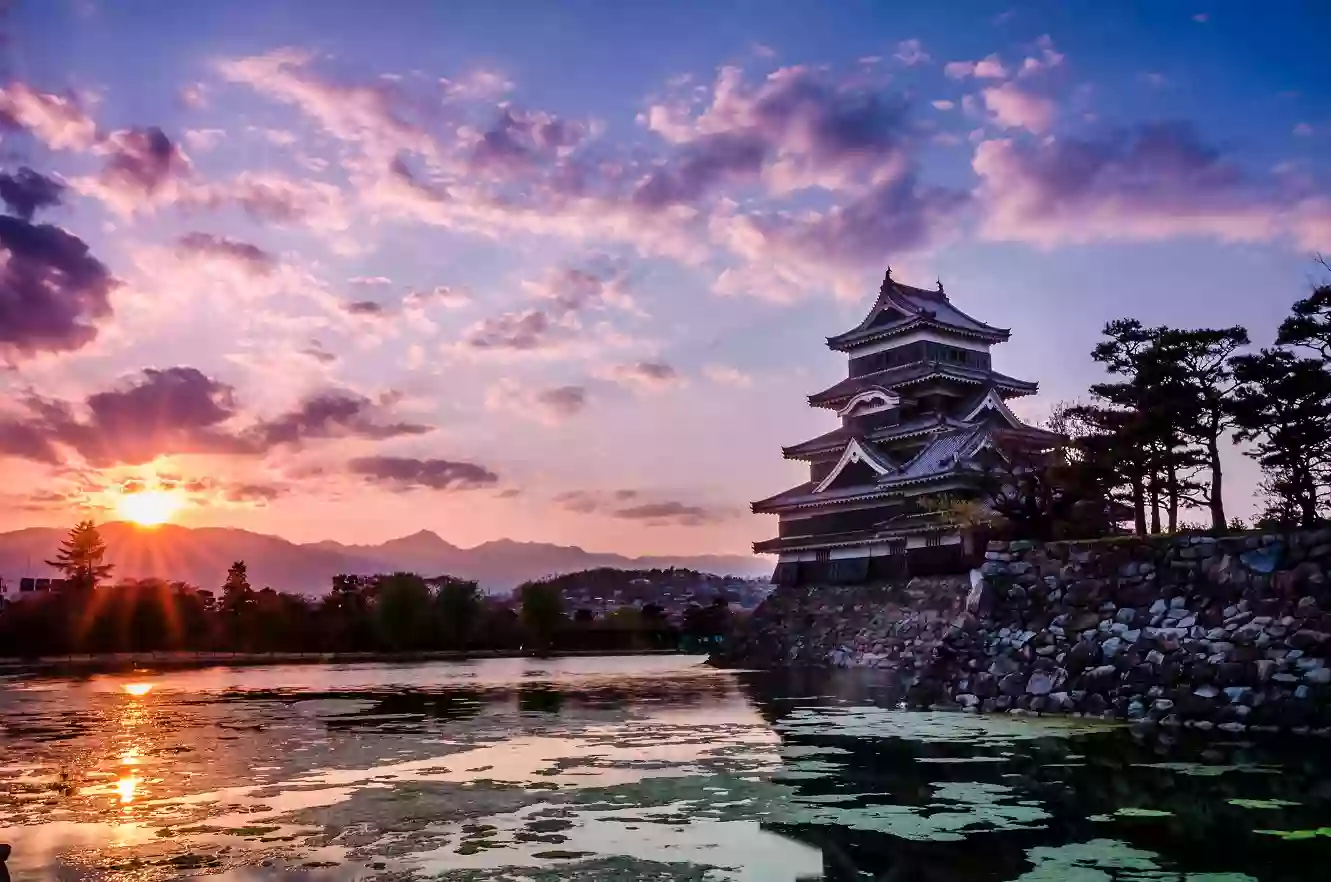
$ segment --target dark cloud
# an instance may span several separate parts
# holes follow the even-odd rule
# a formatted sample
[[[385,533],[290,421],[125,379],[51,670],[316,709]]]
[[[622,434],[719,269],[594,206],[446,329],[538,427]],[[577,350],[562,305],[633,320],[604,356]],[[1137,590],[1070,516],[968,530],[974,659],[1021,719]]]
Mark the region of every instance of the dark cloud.
[[[188,174],[190,169],[188,159],[159,127],[127,129],[112,134],[104,143],[110,154],[102,173],[102,181],[109,187],[123,193],[131,193],[149,197],[155,195],[168,181]]]
[[[674,367],[666,363],[641,361],[636,363],[617,366],[614,370],[614,377],[621,383],[649,388],[662,388],[679,383],[682,379]]]
[[[362,438],[379,439],[423,434],[432,430],[429,426],[404,422],[379,422],[385,405],[348,390],[329,390],[306,398],[293,410],[270,420],[262,421],[246,431],[245,436],[263,449],[281,445],[295,445],[311,439],[354,436]]]
[[[585,126],[561,120],[544,113],[527,113],[506,107],[492,126],[482,134],[470,157],[471,166],[478,171],[500,171],[511,174],[555,159],[560,152],[574,148],[584,140],[588,133]]]
[[[822,213],[798,217],[782,214],[763,215],[754,218],[754,226],[764,234],[766,244],[773,257],[783,253],[826,264],[877,265],[885,254],[899,254],[920,250],[932,244],[940,226],[969,202],[969,196],[959,191],[922,187],[911,174],[882,184],[860,197]]]
[[[614,272],[599,273],[572,267],[560,267],[547,272],[538,280],[523,283],[529,292],[543,304],[542,308],[506,312],[476,323],[464,335],[465,342],[475,349],[503,349],[527,351],[555,346],[578,331],[577,313],[610,305],[630,306],[632,300],[624,290],[624,277]]]
[[[190,232],[177,239],[177,249],[185,254],[226,259],[235,262],[254,275],[270,275],[278,263],[274,255],[253,244],[201,232]]]
[[[26,420],[3,416],[0,420],[0,456],[14,457],[54,465],[59,465],[62,461],[60,453],[43,425],[38,424],[34,425]]]
[[[566,418],[577,414],[585,408],[588,398],[586,387],[574,385],[568,385],[542,390],[536,393],[533,399],[536,403],[547,410],[554,416],[560,418]]]
[[[62,183],[39,173],[28,167],[22,167],[14,174],[6,173],[0,174],[0,198],[12,212],[24,221],[31,221],[37,211],[60,204],[65,187]]]
[[[476,489],[496,485],[499,479],[497,474],[485,467],[471,462],[386,456],[370,456],[351,460],[348,465],[350,472],[372,482],[400,492],[420,488],[445,491]]]
[[[978,145],[972,165],[982,181],[978,192],[984,213],[983,233],[990,239],[1029,241],[1047,245],[1104,238],[1161,239],[1184,235],[1201,235],[1236,241],[1264,241],[1286,234],[1311,250],[1329,245],[1331,217],[1324,200],[1295,182],[1251,176],[1202,141],[1192,127],[1177,123],[1156,123],[1116,132],[1096,140],[1061,138],[1029,144],[1010,140],[989,140]]]
[[[420,289],[411,291],[404,299],[403,304],[409,308],[420,309],[432,304],[438,304],[447,308],[458,308],[468,305],[472,300],[471,292],[465,287],[442,285],[429,289]]]
[[[389,164],[389,178],[406,189],[406,191],[428,203],[441,203],[449,200],[449,194],[446,188],[429,183],[420,179],[402,157],[395,157]]]
[[[381,317],[385,315],[387,311],[385,306],[375,301],[367,300],[361,300],[357,301],[351,301],[343,304],[343,308],[347,313],[358,316]]]
[[[751,182],[766,174],[768,184],[779,191],[820,185],[831,189],[863,185],[897,173],[908,125],[907,105],[877,90],[832,82],[824,73],[811,68],[783,68],[755,86],[746,85],[738,68],[725,68],[715,86],[712,105],[697,119],[675,107],[655,106],[648,123],[682,146],[676,155],[648,174],[633,194],[633,202],[646,210],[697,202],[723,184]]]
[[[117,283],[104,264],[92,256],[83,240],[54,225],[34,225],[18,218],[0,217],[0,246],[6,253],[0,268],[0,354],[10,358],[29,357],[37,353],[75,350],[93,341],[98,334],[96,320],[108,317],[112,311],[109,298]]]
[[[553,497],[552,502],[565,509],[580,514],[602,514],[618,519],[644,522],[648,526],[698,526],[715,523],[734,517],[734,511],[674,501],[645,502],[634,505],[625,505],[642,497],[640,491],[633,489],[621,489],[610,493],[581,490],[566,491]]]
[[[706,138],[686,148],[680,156],[652,172],[633,193],[632,200],[637,206],[648,209],[660,209],[676,204],[696,202],[720,184],[734,177],[757,175],[768,155],[769,145],[760,138],[748,135],[725,133]]]
[[[603,502],[597,494],[579,490],[562,492],[554,496],[552,501],[566,510],[581,514],[590,514],[599,510]]]
[[[621,519],[643,521],[649,526],[699,526],[718,522],[733,516],[730,512],[717,509],[674,501],[649,503],[613,510],[612,516]]]
[[[299,445],[311,440],[340,437],[380,439],[430,432],[430,426],[382,420],[392,400],[376,402],[347,390],[330,390],[308,397],[290,411],[237,430],[231,426],[242,416],[232,387],[188,366],[146,370],[117,387],[85,397],[81,414],[68,402],[34,396],[24,399],[21,414],[0,416],[0,454],[55,464],[61,462],[65,448],[75,451],[94,467],[143,464],[163,455],[200,454],[260,455],[278,447]]]
[[[50,463],[61,462],[60,448],[73,449],[94,467],[118,464],[140,464],[165,454],[250,452],[248,445],[221,428],[237,412],[232,388],[186,366],[160,370],[149,369],[117,388],[88,395],[83,404],[88,416],[80,418],[68,402],[30,396],[23,403],[26,413],[20,418],[9,417],[0,432],[0,453]]]
[[[262,505],[272,501],[288,493],[291,489],[285,485],[257,482],[231,482],[208,477],[176,482],[181,489],[189,493],[214,495],[227,503]],[[162,485],[168,485],[172,483],[163,479]]]
[[[482,321],[471,328],[466,337],[467,344],[476,349],[508,349],[525,351],[538,349],[546,343],[548,334],[552,326],[549,316],[542,310],[527,310],[520,312],[509,312]]]
[[[301,351],[301,353],[313,359],[321,364],[330,364],[337,361],[337,355],[327,350],[319,340],[311,340],[310,345]]]

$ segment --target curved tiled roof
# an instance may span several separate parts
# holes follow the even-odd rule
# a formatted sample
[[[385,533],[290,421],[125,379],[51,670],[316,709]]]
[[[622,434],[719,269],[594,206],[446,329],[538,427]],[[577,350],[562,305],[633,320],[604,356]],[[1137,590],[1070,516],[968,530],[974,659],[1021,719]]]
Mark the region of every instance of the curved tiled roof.
[[[940,286],[936,292],[902,284],[891,279],[890,269],[875,301],[865,318],[858,326],[841,334],[827,338],[827,344],[834,349],[842,349],[918,327],[930,327],[996,342],[1004,341],[1011,335],[1009,330],[988,325],[970,316],[952,304]],[[883,315],[896,315],[887,321],[880,321]]]
[[[930,413],[908,421],[861,431],[858,435],[869,441],[880,442],[929,431],[941,427],[961,427],[960,423],[945,416],[941,421],[938,414]],[[799,458],[817,453],[823,453],[841,450],[849,439],[856,434],[853,430],[841,427],[798,444],[781,448],[785,458]]]
[[[994,371],[972,368],[941,362],[925,361],[898,366],[863,376],[844,379],[830,387],[807,397],[812,406],[832,406],[865,389],[874,386],[892,388],[936,376],[995,386],[1002,392],[1019,395],[1036,393],[1039,384],[1016,379]]]

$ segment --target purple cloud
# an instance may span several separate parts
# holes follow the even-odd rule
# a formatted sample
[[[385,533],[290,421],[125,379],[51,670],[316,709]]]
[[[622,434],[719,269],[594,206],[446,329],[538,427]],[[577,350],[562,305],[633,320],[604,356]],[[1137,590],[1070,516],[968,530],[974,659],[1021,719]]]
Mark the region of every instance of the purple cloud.
[[[21,167],[18,172],[13,174],[7,173],[0,174],[0,198],[10,210],[22,220],[31,221],[36,212],[42,209],[55,206],[61,203],[65,187],[62,183],[39,173],[28,167]]]
[[[441,491],[468,490],[492,486],[499,482],[498,474],[485,467],[472,462],[387,456],[371,456],[352,459],[347,466],[350,472],[370,482],[399,492],[422,488]]]
[[[1180,124],[1153,124],[1118,132],[1098,140],[1058,139],[1036,144],[994,139],[978,144],[972,164],[981,181],[978,193],[983,212],[982,233],[989,239],[1023,241],[1044,245],[1105,239],[1160,239],[1187,235],[1208,236],[1231,241],[1265,241],[1288,235],[1302,247],[1314,249],[1331,245],[1331,209],[1323,196],[1274,178],[1256,179],[1201,142],[1191,127]]]
[[[188,255],[224,259],[235,263],[253,275],[270,275],[278,263],[275,256],[253,244],[200,232],[190,232],[177,239],[177,250]]]
[[[97,142],[97,127],[76,96],[43,93],[22,82],[12,82],[0,88],[0,128],[16,131],[25,131],[52,149],[67,150],[86,150]]]
[[[190,170],[189,160],[159,127],[124,130],[112,133],[101,146],[109,155],[101,175],[102,183],[109,189],[125,196],[138,196],[150,200],[171,181],[188,174]]]
[[[641,521],[648,526],[701,526],[716,523],[732,517],[733,513],[725,510],[675,501],[665,501],[643,504],[617,509],[611,512],[611,516],[619,519]]]
[[[545,345],[552,322],[543,310],[527,310],[520,312],[511,312],[483,320],[469,329],[464,338],[468,345],[476,349],[504,349],[526,351],[538,349]]]
[[[0,244],[7,256],[0,268],[0,355],[10,359],[28,358],[38,353],[76,350],[93,341],[98,334],[97,321],[111,315],[110,294],[118,284],[105,265],[91,255],[82,239],[54,225],[35,225],[18,218],[0,217]]]
[[[723,183],[750,182],[762,176],[770,189],[781,192],[815,186],[833,189],[854,188],[900,174],[906,125],[906,105],[880,91],[853,84],[839,84],[812,68],[790,67],[773,72],[758,86],[747,85],[739,68],[724,68],[714,86],[710,105],[697,117],[679,105],[656,105],[645,115],[648,126],[682,147],[679,155],[648,175],[633,194],[635,203],[648,209],[695,202]]]
[[[675,368],[669,364],[658,362],[641,361],[636,363],[617,365],[611,371],[610,376],[620,384],[648,390],[659,390],[682,383],[683,379]]]
[[[24,399],[20,414],[0,415],[0,454],[55,464],[62,461],[61,448],[73,449],[94,467],[143,464],[163,455],[184,454],[262,455],[279,446],[298,446],[310,440],[343,437],[378,439],[424,434],[431,427],[403,422],[386,422],[381,419],[390,402],[377,402],[345,390],[330,390],[306,398],[293,409],[274,418],[252,421],[245,428],[232,428],[242,416],[233,388],[189,366],[145,370],[116,387],[88,395],[77,410],[70,402],[33,396]]]
[[[429,426],[404,422],[380,423],[378,419],[384,407],[359,394],[345,390],[332,389],[307,397],[292,410],[273,419],[261,421],[246,431],[244,436],[262,450],[281,445],[297,445],[311,439],[350,437],[382,439],[423,434],[433,430]]]
[[[343,304],[343,310],[352,315],[367,317],[383,317],[386,313],[386,308],[381,304],[375,301],[367,300],[362,300],[358,301],[353,301]]]
[[[533,398],[537,405],[546,409],[556,418],[565,418],[573,416],[585,409],[588,399],[586,387],[574,385],[567,385],[538,391]]]
[[[233,389],[188,366],[163,369],[147,369],[119,387],[89,395],[82,402],[87,417],[79,417],[68,402],[31,396],[22,402],[26,413],[20,418],[7,417],[1,433],[0,453],[50,463],[61,463],[60,447],[74,450],[95,467],[119,464],[140,464],[166,454],[249,452],[246,444],[221,427],[237,413]]]

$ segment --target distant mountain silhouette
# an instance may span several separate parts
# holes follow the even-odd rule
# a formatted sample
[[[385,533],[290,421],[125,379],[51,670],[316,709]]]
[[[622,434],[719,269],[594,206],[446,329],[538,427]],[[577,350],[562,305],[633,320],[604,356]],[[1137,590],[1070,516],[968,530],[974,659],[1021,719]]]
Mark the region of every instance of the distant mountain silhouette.
[[[750,577],[770,573],[772,564],[759,558],[737,555],[657,556],[633,558],[611,553],[590,552],[575,546],[498,540],[463,549],[426,530],[375,545],[347,545],[329,540],[301,545],[275,536],[228,528],[188,528],[169,524],[147,530],[121,521],[100,525],[117,578],[157,577],[186,581],[204,588],[219,588],[232,561],[245,560],[253,586],[311,594],[327,592],[333,575],[341,573],[368,574],[406,570],[429,576],[447,574],[477,580],[487,591],[505,591],[529,579],[603,566],[625,568],[681,567],[707,572]],[[22,576],[44,577],[57,575],[43,561],[53,556],[66,531],[61,528],[31,528],[0,534],[0,575],[14,592]]]

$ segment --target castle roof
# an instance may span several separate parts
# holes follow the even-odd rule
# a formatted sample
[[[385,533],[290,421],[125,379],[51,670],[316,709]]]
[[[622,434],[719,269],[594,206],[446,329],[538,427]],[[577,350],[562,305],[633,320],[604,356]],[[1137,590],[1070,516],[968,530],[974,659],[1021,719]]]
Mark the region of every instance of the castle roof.
[[[931,483],[961,474],[974,472],[976,467],[968,461],[985,445],[993,446],[993,429],[983,425],[938,433],[914,458],[879,475],[873,481],[848,487],[834,488],[829,486],[849,459],[845,455],[835,469],[819,483],[806,482],[784,492],[752,504],[753,512],[770,512],[784,509],[886,495],[910,495],[914,485]],[[874,459],[881,463],[890,463],[890,459],[875,443],[853,438],[845,448],[849,454],[853,445],[874,455]]]
[[[988,325],[966,314],[951,303],[941,285],[934,291],[913,287],[893,280],[889,269],[871,309],[859,325],[849,331],[827,338],[827,345],[834,350],[845,350],[873,341],[914,330],[928,328],[994,343],[1006,341],[1010,335],[1010,330]]]
[[[935,361],[921,361],[889,368],[873,373],[844,379],[830,387],[808,397],[809,405],[821,407],[834,407],[856,394],[870,388],[877,387],[888,390],[937,377],[996,388],[1005,397],[1032,394],[1038,391],[1038,383],[1019,380],[994,371]]]

